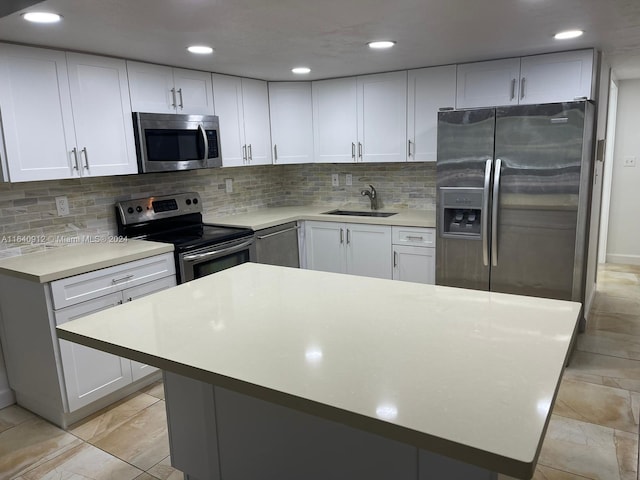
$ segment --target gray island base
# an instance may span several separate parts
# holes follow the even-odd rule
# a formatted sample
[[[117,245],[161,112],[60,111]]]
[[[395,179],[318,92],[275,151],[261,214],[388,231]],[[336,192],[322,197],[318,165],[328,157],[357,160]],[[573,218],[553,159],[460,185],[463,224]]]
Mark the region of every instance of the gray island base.
[[[533,474],[582,307],[578,303],[246,263],[58,326],[58,337],[163,369],[164,373],[172,463],[192,480],[287,480],[291,479],[448,480],[530,479]]]

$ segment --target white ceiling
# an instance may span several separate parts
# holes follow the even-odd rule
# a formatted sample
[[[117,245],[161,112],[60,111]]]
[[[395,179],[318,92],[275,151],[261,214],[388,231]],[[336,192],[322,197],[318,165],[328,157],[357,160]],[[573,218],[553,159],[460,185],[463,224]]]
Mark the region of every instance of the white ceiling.
[[[0,40],[90,52],[183,67],[271,80],[303,80],[289,72],[293,66],[308,65],[313,71],[305,79],[325,78],[591,47],[602,50],[613,66],[618,78],[640,78],[640,0],[49,0],[0,18]],[[64,16],[63,23],[43,26],[30,24],[22,20],[20,13],[32,10],[56,11]],[[559,42],[551,38],[558,30],[581,28],[587,33],[579,39]],[[364,44],[373,39],[393,39],[398,43],[391,51],[371,51]],[[184,49],[191,44],[209,44],[217,50],[213,56],[193,56]]]

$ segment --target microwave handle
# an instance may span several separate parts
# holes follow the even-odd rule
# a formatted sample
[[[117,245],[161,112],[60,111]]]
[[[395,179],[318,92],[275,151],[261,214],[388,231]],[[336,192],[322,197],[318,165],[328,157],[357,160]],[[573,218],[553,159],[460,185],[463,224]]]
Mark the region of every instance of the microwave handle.
[[[203,124],[198,124],[198,129],[201,133],[204,144],[204,155],[202,161],[206,162],[208,158],[209,148],[207,135],[205,130]]]

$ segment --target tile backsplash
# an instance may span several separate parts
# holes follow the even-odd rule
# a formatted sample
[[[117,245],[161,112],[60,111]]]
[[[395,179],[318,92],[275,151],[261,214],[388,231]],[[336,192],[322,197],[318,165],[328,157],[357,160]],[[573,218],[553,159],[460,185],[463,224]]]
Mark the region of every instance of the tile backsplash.
[[[205,212],[223,215],[245,212],[273,206],[322,204],[331,205],[356,204],[368,209],[369,199],[360,195],[360,191],[372,183],[378,192],[382,208],[410,208],[435,209],[435,163],[403,163],[399,164],[309,164],[299,165],[243,167],[164,173],[8,184],[0,182],[0,258],[18,255],[66,245],[80,241],[96,240],[117,233],[113,204],[117,201],[132,198],[186,191],[196,191],[201,195]],[[54,197],[63,195],[69,199],[70,215],[58,217]],[[233,193],[226,193],[224,181],[229,178],[233,179]],[[332,187],[331,174],[339,174],[339,187]],[[353,186],[345,186],[346,173],[352,174]]]

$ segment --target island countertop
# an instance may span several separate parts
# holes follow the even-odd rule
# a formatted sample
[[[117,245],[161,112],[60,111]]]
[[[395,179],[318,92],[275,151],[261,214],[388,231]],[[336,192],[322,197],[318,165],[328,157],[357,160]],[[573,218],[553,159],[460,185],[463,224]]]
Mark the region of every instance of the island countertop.
[[[149,364],[166,370],[329,419],[518,478],[529,478],[533,473],[580,311],[579,303],[361,277],[248,263],[56,327],[59,337]]]
[[[12,257],[0,260],[0,273],[42,283],[48,282],[140,259],[173,251],[174,247],[172,244],[115,237],[115,241],[107,241],[92,243],[83,243],[25,255]]]

